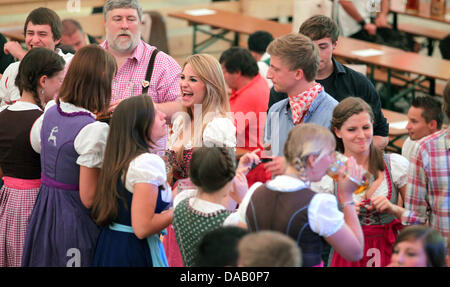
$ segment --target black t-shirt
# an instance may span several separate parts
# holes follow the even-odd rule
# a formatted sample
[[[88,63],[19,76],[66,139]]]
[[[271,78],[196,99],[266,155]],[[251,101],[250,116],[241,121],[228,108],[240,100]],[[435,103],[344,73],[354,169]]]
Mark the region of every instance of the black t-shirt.
[[[0,35],[0,74],[3,74],[5,69],[12,63],[14,62],[14,58],[10,55],[6,55],[4,52],[4,45],[7,41],[5,37],[1,34]]]
[[[386,119],[382,113],[380,97],[371,81],[366,76],[347,67],[339,63],[333,58],[334,71],[328,78],[321,80],[315,80],[324,87],[325,91],[339,102],[348,97],[352,96],[361,98],[367,102],[371,107],[374,113],[375,118],[374,123],[374,135],[386,137],[389,131],[389,126]],[[275,103],[286,98],[288,94],[276,92],[272,86],[270,93],[269,104],[268,110]]]

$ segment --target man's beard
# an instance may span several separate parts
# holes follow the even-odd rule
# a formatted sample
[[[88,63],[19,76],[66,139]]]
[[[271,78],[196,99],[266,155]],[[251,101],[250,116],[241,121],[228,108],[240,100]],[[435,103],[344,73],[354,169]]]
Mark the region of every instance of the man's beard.
[[[133,51],[136,48],[139,43],[140,37],[136,36],[138,35],[133,35],[130,31],[126,30],[124,30],[119,32],[115,35],[113,39],[111,39],[110,35],[107,31],[107,38],[109,46],[109,47],[118,52],[125,53]],[[127,35],[131,38],[125,40],[120,38],[121,35]]]

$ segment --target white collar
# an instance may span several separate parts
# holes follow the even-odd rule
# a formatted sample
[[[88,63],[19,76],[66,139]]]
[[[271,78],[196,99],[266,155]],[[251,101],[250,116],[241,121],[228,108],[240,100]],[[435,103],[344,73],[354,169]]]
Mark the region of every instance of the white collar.
[[[18,111],[35,110],[42,110],[40,107],[35,104],[27,102],[21,101],[17,101],[13,104],[5,107],[9,110],[12,111]]]
[[[297,178],[291,176],[285,175],[281,175],[276,177],[272,180],[267,183],[267,187],[273,190],[281,191],[290,192],[296,191],[303,188],[309,188],[309,184],[308,184],[301,180]]]

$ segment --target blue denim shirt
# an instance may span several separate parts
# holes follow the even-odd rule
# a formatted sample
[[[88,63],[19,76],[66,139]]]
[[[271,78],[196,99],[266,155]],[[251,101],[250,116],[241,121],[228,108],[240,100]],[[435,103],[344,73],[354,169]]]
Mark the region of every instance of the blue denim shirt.
[[[294,126],[292,115],[289,103],[289,99],[285,99],[276,103],[269,109],[264,131],[264,143],[270,143],[272,147],[272,156],[283,156],[283,148],[288,136],[289,132]],[[325,127],[330,128],[333,110],[338,103],[335,99],[328,94],[322,89],[313,102],[305,116],[304,123],[315,123]]]

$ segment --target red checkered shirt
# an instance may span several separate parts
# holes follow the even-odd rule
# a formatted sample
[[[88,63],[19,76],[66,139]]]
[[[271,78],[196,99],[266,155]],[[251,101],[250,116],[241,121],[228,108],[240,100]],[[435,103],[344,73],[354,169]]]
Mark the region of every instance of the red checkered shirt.
[[[424,224],[427,220],[431,226],[441,232],[444,237],[448,236],[450,232],[450,138],[449,129],[444,129],[433,134],[419,141],[417,149],[413,153],[409,170],[409,175],[407,189],[405,199],[405,208],[408,210],[402,218],[405,224]]]
[[[119,70],[113,81],[111,103],[142,93],[142,82],[145,78],[149,61],[152,53],[157,48],[147,44],[141,39],[133,54],[124,64]],[[181,69],[180,65],[171,57],[160,51],[157,55],[155,59],[153,72],[148,91],[154,102],[158,103],[174,101],[180,96],[180,88],[179,84]],[[105,41],[100,45],[108,51],[108,43]]]
[[[141,40],[131,56],[123,65],[119,70],[113,80],[111,103],[133,96],[141,94],[143,88],[142,83],[146,75],[149,62],[152,52],[157,48],[148,44]],[[161,103],[175,101],[180,95],[180,88],[179,84],[181,71],[181,67],[173,58],[161,51],[157,55],[155,59],[153,71],[148,90],[148,93],[152,98],[155,103]],[[156,150],[165,150],[167,147],[167,134],[156,143]],[[104,49],[108,50],[108,44],[106,40],[101,45]]]

